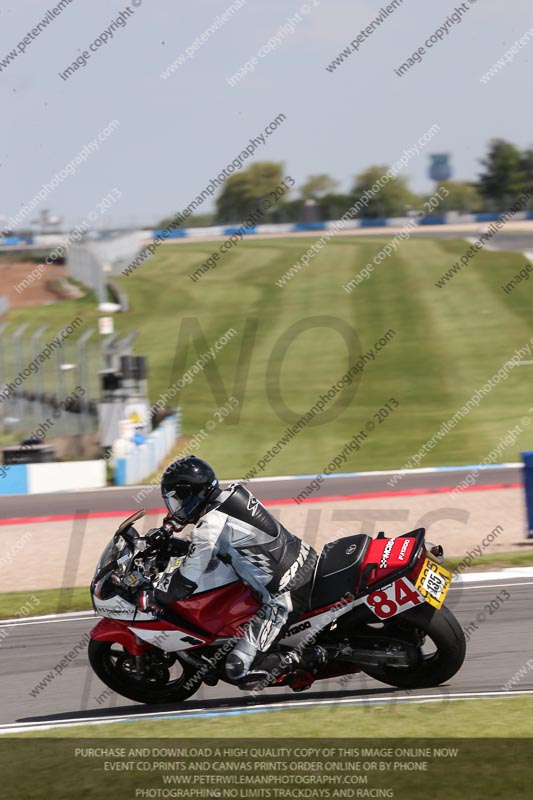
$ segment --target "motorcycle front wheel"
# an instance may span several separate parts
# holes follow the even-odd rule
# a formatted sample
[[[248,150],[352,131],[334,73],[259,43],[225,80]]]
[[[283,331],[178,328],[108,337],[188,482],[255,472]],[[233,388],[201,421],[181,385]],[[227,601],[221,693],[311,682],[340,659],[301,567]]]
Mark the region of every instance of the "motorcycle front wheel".
[[[407,668],[384,665],[379,667],[364,667],[364,671],[370,676],[384,683],[400,688],[409,689],[433,687],[445,683],[457,673],[463,664],[466,653],[466,642],[463,630],[452,612],[445,605],[438,611],[426,605],[416,610],[416,614],[390,623],[381,631],[382,635],[388,633],[398,639],[402,638],[417,646],[417,662]]]
[[[88,649],[88,656],[92,669],[103,683],[117,693],[133,701],[148,704],[178,703],[188,699],[197,691],[202,682],[197,676],[197,670],[192,666],[184,665],[173,656],[155,649],[146,655],[141,676],[137,673],[135,656],[130,655],[120,644],[111,642],[91,640]]]

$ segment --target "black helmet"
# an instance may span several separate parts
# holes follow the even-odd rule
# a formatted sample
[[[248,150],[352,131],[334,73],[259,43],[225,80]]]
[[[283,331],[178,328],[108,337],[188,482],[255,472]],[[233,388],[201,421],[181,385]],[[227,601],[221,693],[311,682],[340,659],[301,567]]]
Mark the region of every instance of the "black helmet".
[[[199,458],[192,456],[188,456],[171,463],[164,472],[161,481],[161,492],[167,508],[171,516],[182,526],[196,521],[212,496],[218,494],[219,486],[214,470],[208,463]]]

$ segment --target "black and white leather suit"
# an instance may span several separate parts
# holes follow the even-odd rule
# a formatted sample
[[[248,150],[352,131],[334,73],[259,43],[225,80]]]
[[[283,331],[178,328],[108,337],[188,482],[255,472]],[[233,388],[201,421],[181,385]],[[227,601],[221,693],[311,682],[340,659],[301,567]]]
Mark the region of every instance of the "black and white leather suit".
[[[266,653],[286,625],[305,611],[317,555],[311,547],[285,529],[248,489],[240,484],[235,484],[219,494],[215,502],[210,505],[192,530],[190,551],[172,575],[164,592],[158,589],[156,596],[159,602],[169,603],[188,597],[198,588],[202,589],[202,578],[214,557],[223,562],[250,588],[261,605],[253,619],[245,627],[245,632],[226,659],[226,671],[228,679],[237,681],[246,675],[257,655]]]

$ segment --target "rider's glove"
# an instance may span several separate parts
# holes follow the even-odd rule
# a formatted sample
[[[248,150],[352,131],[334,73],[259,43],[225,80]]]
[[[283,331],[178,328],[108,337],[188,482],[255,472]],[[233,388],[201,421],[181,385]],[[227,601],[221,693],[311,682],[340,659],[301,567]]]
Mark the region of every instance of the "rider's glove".
[[[148,531],[145,537],[146,543],[150,549],[157,551],[163,546],[168,543],[168,541],[170,534],[160,528],[153,528]]]
[[[197,588],[198,584],[184,577],[180,573],[179,579],[174,582],[171,590],[172,596],[176,601],[185,599],[191,596]]]
[[[196,583],[184,577],[180,574],[178,569],[172,576],[168,584],[161,584],[156,588],[155,593],[156,600],[162,604],[176,602],[180,601],[189,597],[193,594],[197,587]],[[161,587],[165,585],[164,589]]]
[[[161,530],[165,532],[168,536],[176,532],[182,531],[184,526],[178,525],[171,515],[167,514],[163,520],[161,526]]]

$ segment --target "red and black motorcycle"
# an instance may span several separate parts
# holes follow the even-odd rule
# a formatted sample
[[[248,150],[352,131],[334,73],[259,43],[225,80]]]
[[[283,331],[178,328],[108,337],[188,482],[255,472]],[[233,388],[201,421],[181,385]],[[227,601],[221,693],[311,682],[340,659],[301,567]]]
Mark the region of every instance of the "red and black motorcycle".
[[[316,681],[361,672],[392,686],[408,689],[441,685],[455,675],[464,662],[466,645],[463,630],[444,602],[452,577],[442,566],[442,547],[425,543],[424,528],[393,538],[352,535],[326,544],[315,567],[307,612],[287,630],[275,647],[297,649],[319,644],[327,652],[327,661],[315,676]],[[168,606],[162,618],[151,612],[139,610],[139,595],[177,567],[185,555],[189,544],[175,537],[167,537],[165,545],[151,546],[147,538],[139,535],[132,525],[145,514],[144,509],[124,520],[101,556],[90,588],[95,611],[103,617],[92,630],[88,656],[93,670],[106,685],[123,696],[142,703],[182,702],[195,693],[203,683],[210,686],[225,680],[224,660],[259,606],[250,589],[240,581],[230,567],[215,558],[206,571],[203,582],[191,597]],[[293,675],[272,676],[271,686],[298,688]]]

